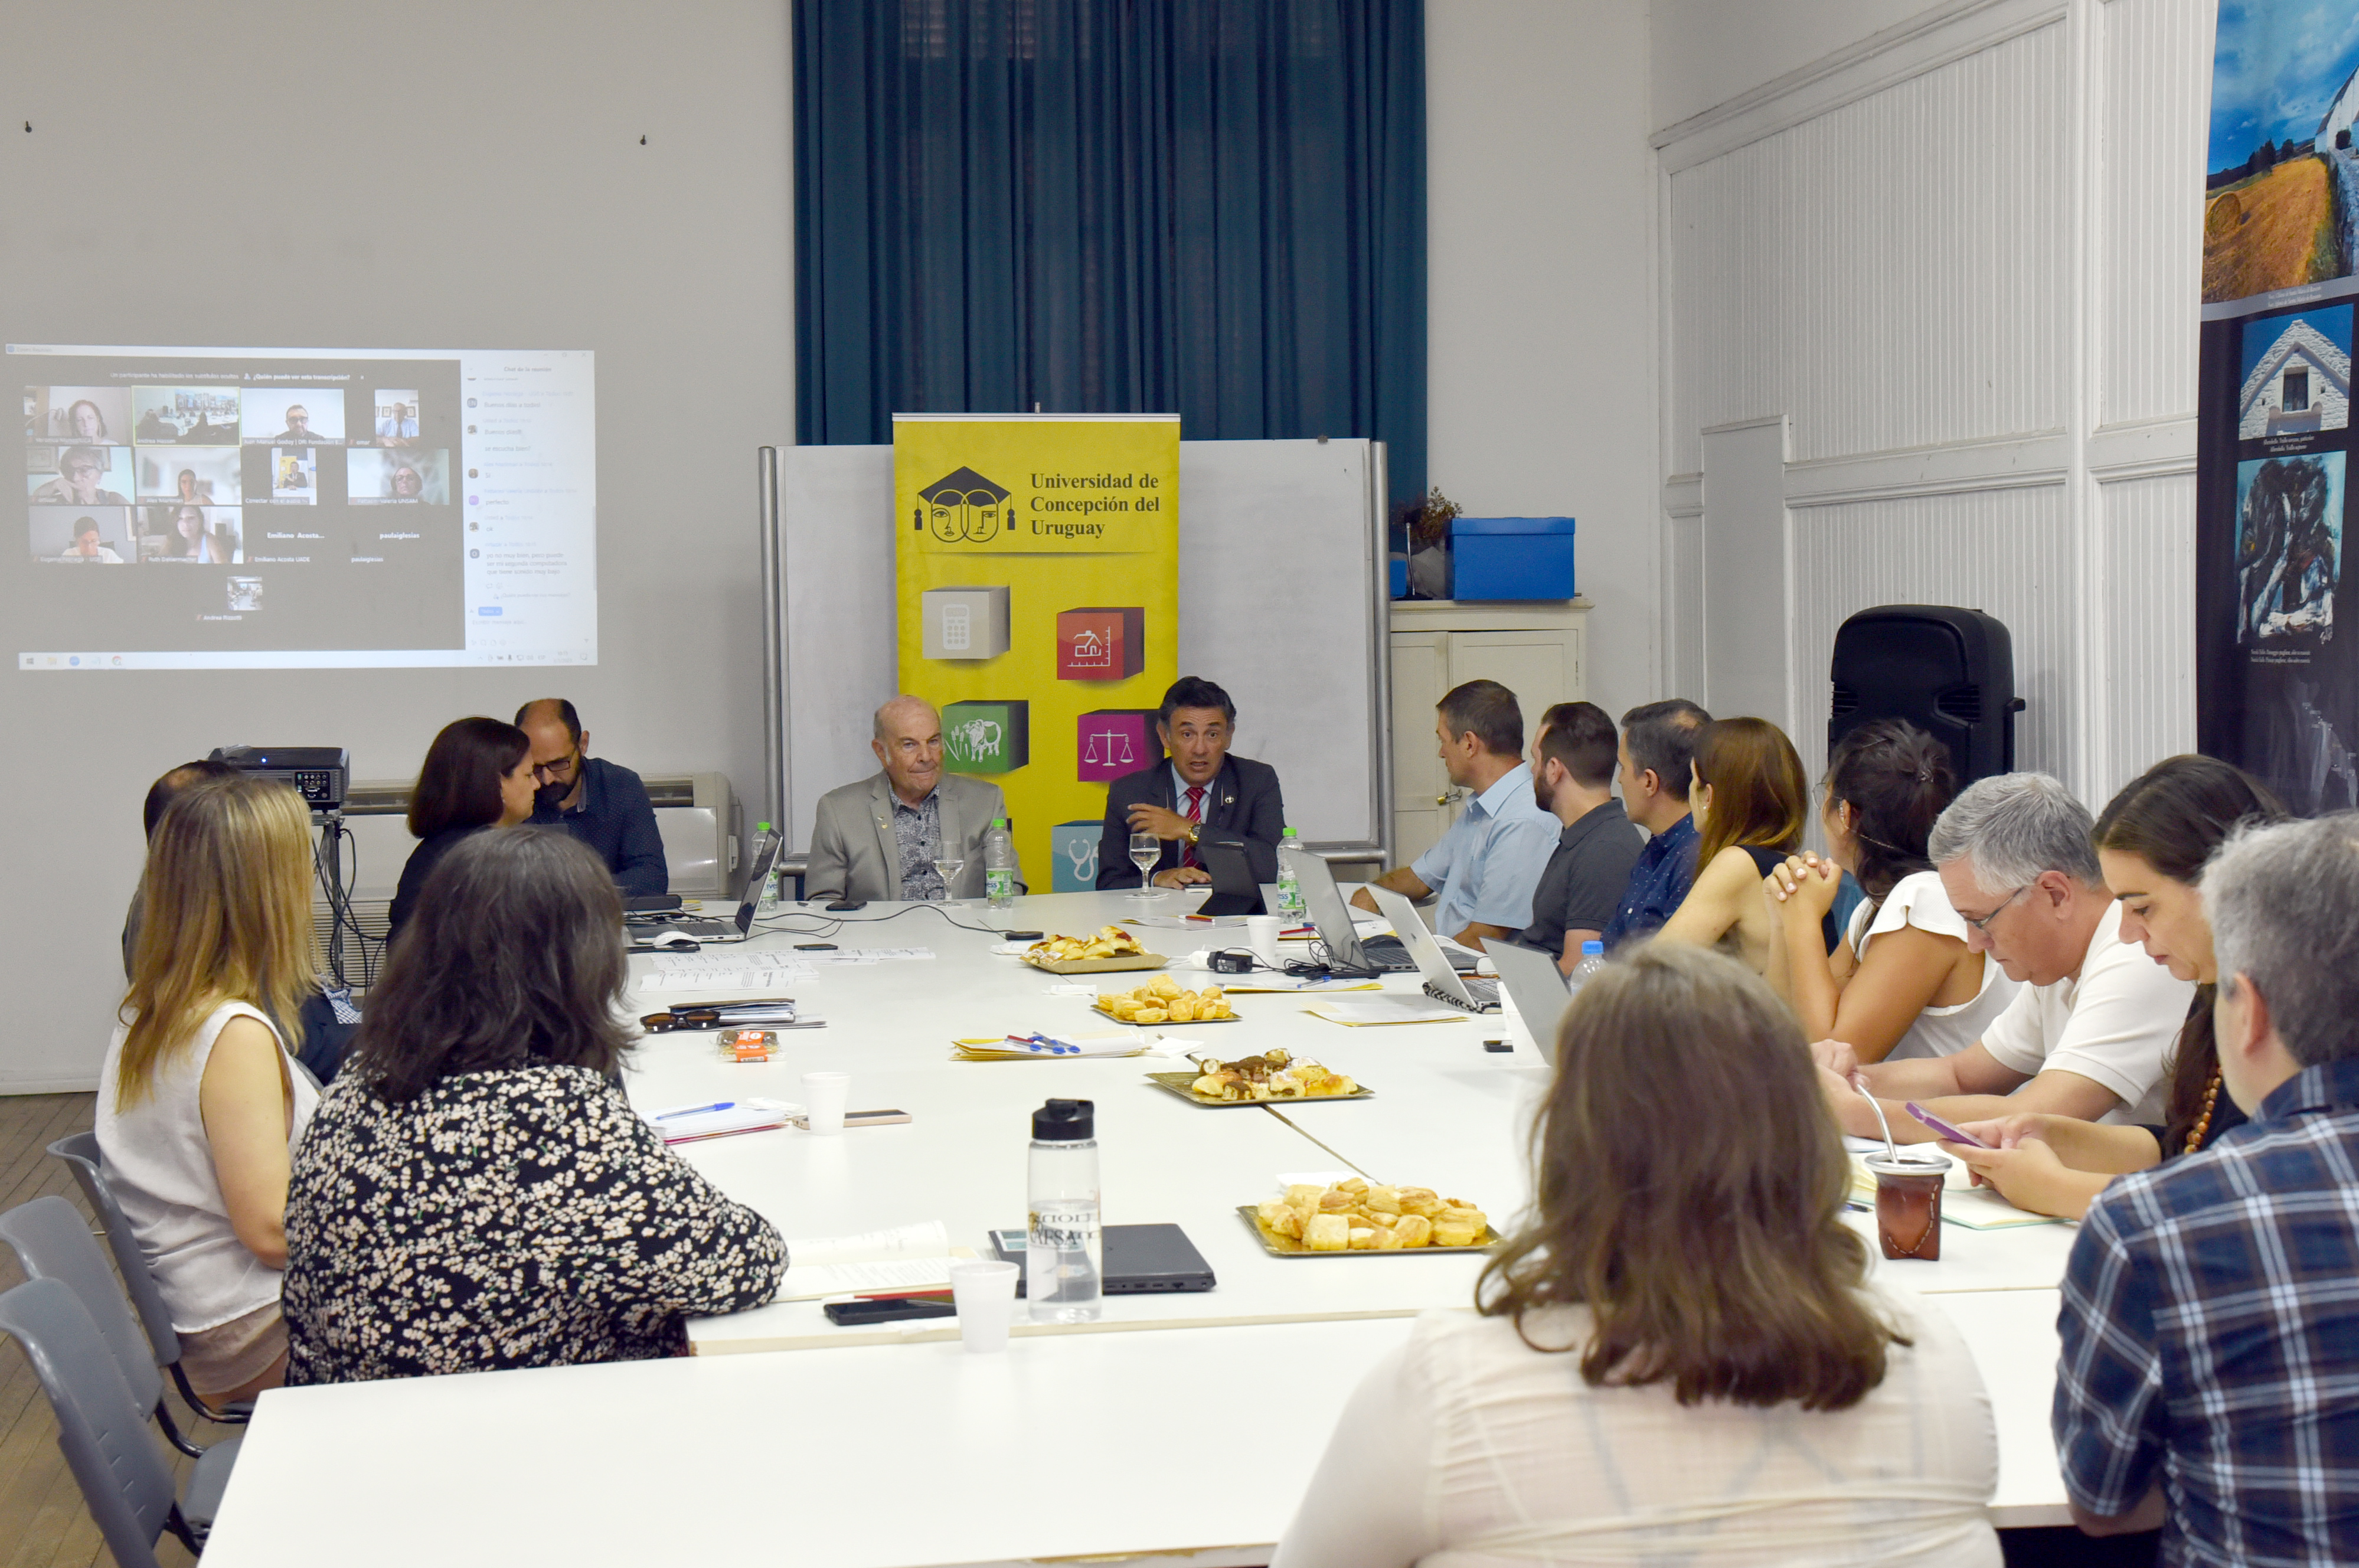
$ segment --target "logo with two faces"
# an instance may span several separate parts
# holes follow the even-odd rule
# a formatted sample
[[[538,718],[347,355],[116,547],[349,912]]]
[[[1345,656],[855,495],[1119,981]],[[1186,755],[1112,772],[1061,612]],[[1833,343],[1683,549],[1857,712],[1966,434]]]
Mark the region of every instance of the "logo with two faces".
[[[962,467],[919,492],[919,506],[913,511],[912,530],[928,531],[941,543],[988,542],[1014,527],[1007,503],[1010,492],[968,467]]]

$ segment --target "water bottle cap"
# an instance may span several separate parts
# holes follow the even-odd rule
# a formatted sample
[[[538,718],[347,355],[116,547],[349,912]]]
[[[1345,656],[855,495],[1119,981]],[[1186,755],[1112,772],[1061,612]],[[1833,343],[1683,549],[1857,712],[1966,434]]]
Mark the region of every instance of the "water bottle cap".
[[[1584,941],[1582,949],[1582,956],[1602,956],[1604,951],[1602,940]]]
[[[1007,821],[1005,817],[994,818],[991,825],[995,828],[1004,828],[1007,826]]]
[[[1289,826],[1283,829],[1282,838],[1290,839],[1298,836],[1297,830]]]
[[[766,833],[770,831],[771,825],[766,821],[756,822],[756,832]]]
[[[1032,1136],[1036,1141],[1077,1141],[1093,1138],[1093,1102],[1090,1100],[1049,1099],[1032,1117]]]

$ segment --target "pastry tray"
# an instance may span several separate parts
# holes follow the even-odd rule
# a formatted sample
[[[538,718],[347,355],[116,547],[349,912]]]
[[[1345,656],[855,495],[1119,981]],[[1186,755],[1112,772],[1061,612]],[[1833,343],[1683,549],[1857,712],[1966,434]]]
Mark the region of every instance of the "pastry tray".
[[[1260,1222],[1256,1205],[1239,1204],[1235,1212],[1258,1238],[1267,1253],[1275,1257],[1296,1258],[1302,1258],[1382,1257],[1390,1258],[1479,1253],[1493,1249],[1502,1239],[1495,1228],[1487,1225],[1481,1240],[1473,1245],[1462,1247],[1429,1246],[1416,1248],[1370,1249],[1338,1252],[1315,1252],[1298,1239],[1277,1236]]]
[[[1162,969],[1169,961],[1166,956],[1154,953],[1141,953],[1124,956],[1095,959],[1055,960],[1025,955],[1022,962],[1049,973],[1067,975]]]
[[[1244,1100],[1212,1100],[1195,1094],[1190,1086],[1202,1073],[1192,1072],[1152,1073],[1146,1075],[1154,1083],[1201,1108],[1220,1109],[1266,1107],[1275,1109],[1332,1102],[1344,1102],[1373,1097],[1373,1092],[1364,1085],[1358,1086],[1352,1094],[1341,1095],[1299,1095]]]
[[[1184,1020],[1163,1019],[1142,1023],[1136,1019],[1124,1019],[1093,1002],[1090,1010],[1101,1017],[1126,1027],[1185,1029],[1200,1025],[1212,1026],[1225,1026],[1241,1021],[1233,1011],[1229,1017],[1208,1019],[1201,1018]],[[1190,1074],[1191,1079],[1201,1074]]]

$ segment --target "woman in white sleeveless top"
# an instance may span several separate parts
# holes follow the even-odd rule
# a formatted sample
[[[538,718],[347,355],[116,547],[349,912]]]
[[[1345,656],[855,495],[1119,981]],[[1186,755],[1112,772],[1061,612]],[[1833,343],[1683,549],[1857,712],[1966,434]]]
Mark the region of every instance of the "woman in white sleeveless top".
[[[1527,1568],[1538,1563],[1997,1568],[2002,1553],[1985,1511],[1998,1467],[1994,1418],[1971,1353],[1937,1306],[1869,1283],[1869,1247],[1842,1219],[1851,1171],[1800,1031],[1764,982],[1724,955],[1659,941],[1610,964],[1580,990],[1560,1025],[1557,1071],[1535,1139],[1534,1213],[1484,1271],[1474,1312],[1429,1313],[1365,1377],[1343,1412],[1271,1568]]]
[[[318,1101],[310,1077],[293,1066],[269,1018],[292,1018],[317,983],[311,959],[310,819],[302,800],[285,785],[243,776],[199,782],[172,801],[150,844],[132,983],[104,1058],[95,1127],[105,1173],[137,1237],[182,1340],[182,1365],[198,1393],[216,1401],[240,1400],[281,1382],[288,1347],[278,1303],[286,1252],[283,1224],[292,1152]]]
[[[1763,881],[1788,959],[1783,974],[1788,997],[1810,1040],[1842,1040],[1862,1062],[1951,1055],[1974,1043],[2018,989],[1987,954],[1971,950],[1968,929],[1927,857],[1927,836],[1955,790],[1946,746],[1903,720],[1877,720],[1846,733],[1830,757],[1821,820],[1830,854],[1791,856]],[[1819,922],[1832,906],[1843,871],[1853,874],[1867,896],[1832,953],[1821,940]]]

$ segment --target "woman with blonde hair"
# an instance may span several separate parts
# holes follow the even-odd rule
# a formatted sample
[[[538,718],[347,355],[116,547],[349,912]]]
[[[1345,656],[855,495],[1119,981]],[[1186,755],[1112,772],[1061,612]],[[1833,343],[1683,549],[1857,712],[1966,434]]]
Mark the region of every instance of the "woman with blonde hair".
[[[1800,760],[1789,740],[1777,725],[1756,716],[1718,720],[1706,727],[1694,752],[1690,799],[1698,833],[1695,879],[1686,898],[1659,932],[1662,938],[1707,946],[1723,944],[1757,974],[1770,973],[1774,963],[1782,982],[1784,953],[1777,944],[1764,878],[1800,847],[1809,811],[1809,789]],[[1835,944],[1832,918],[1826,921],[1826,946]]]
[[[1506,1568],[1517,1563],[1676,1563],[1686,1568],[1767,1563],[1996,1568],[2002,1554],[1985,1511],[1998,1469],[1994,1417],[1971,1353],[1937,1307],[1870,1283],[1868,1247],[1843,1220],[1851,1171],[1799,1029],[1764,983],[1723,956],[1677,943],[1651,942],[1595,975],[1579,992],[1560,1025],[1557,1071],[1532,1135],[1533,1209],[1482,1274],[1474,1312],[1428,1312],[1360,1384],[1273,1559],[1273,1568]]]
[[[288,1349],[278,1302],[286,1250],[283,1225],[292,1152],[317,1104],[317,1090],[291,1063],[271,1018],[293,1018],[313,989],[310,815],[300,797],[285,785],[244,775],[195,782],[166,810],[150,847],[129,988],[103,1065],[95,1128],[106,1171],[172,1314],[191,1386],[214,1403],[247,1399],[282,1380]]]

